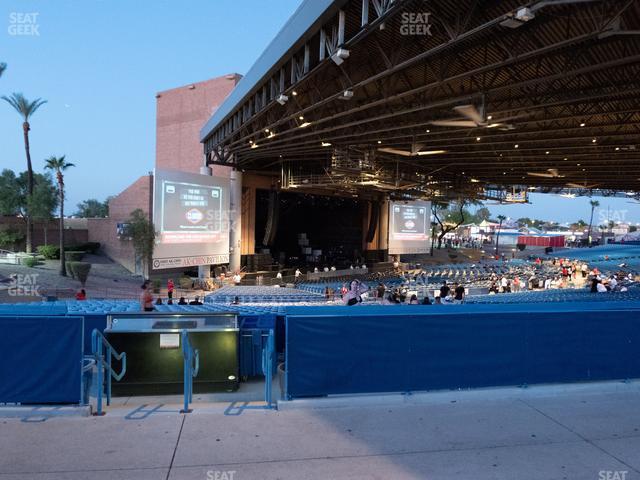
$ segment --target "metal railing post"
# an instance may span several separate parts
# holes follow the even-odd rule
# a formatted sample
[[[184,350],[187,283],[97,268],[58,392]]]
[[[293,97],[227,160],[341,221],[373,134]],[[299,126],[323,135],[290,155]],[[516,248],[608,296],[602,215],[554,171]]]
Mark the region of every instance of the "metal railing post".
[[[111,396],[111,382],[113,377],[118,381],[122,379],[126,372],[126,352],[117,353],[98,329],[94,329],[92,333],[92,352],[95,359],[97,370],[97,400],[96,415],[99,416],[105,415],[102,408],[104,383],[106,379],[106,389],[107,405],[110,406]],[[122,362],[122,367],[120,373],[116,374],[112,367],[112,357]],[[105,356],[105,346],[106,348],[106,359]]]
[[[190,413],[189,405],[193,400],[193,379],[199,374],[199,351],[192,347],[187,330],[182,330],[181,335],[183,358],[183,365],[184,401],[181,413]]]
[[[107,348],[106,358],[107,368],[108,375],[106,379],[107,383],[106,384],[106,405],[110,407],[111,401],[111,386],[112,374],[111,376],[112,369],[111,364],[112,366],[112,349],[109,345]]]
[[[265,403],[267,404],[267,408],[272,408],[272,392],[273,370],[273,362],[275,346],[274,335],[273,329],[271,330],[268,336],[266,345],[263,351],[262,365],[265,378]]]
[[[102,394],[103,384],[102,386],[103,380],[103,370],[102,361],[98,359],[98,355],[96,355],[97,374],[97,378],[96,382],[97,386],[97,408],[96,415],[100,416],[104,415],[102,408]]]

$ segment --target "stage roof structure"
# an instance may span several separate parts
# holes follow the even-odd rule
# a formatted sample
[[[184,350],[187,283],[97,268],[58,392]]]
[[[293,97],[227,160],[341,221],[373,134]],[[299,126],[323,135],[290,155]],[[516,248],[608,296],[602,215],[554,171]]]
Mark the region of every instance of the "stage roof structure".
[[[526,3],[510,0],[305,0],[201,132],[206,162],[279,176],[281,188],[308,188],[345,192],[377,191],[403,197],[455,198],[459,196],[482,198],[506,197],[525,202],[527,191],[626,194],[632,195],[640,190],[640,0],[540,0]]]

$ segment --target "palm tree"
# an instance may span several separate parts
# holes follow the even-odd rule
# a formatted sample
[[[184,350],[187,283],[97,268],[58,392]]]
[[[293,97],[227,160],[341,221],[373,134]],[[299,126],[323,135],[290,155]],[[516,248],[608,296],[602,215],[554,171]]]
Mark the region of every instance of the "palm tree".
[[[62,276],[66,276],[66,270],[64,246],[64,177],[63,172],[67,169],[75,165],[72,163],[66,162],[64,154],[62,157],[58,157],[52,156],[45,160],[45,168],[55,172],[57,180],[60,205],[59,230],[60,263],[60,273]]]
[[[506,217],[503,215],[498,215],[498,217],[497,217],[499,221],[498,231],[496,237],[496,243],[495,252],[497,256],[498,254],[499,240],[502,224],[505,219],[506,221]]]
[[[33,194],[34,182],[29,143],[29,134],[30,128],[29,119],[46,101],[39,98],[31,102],[26,99],[21,93],[13,93],[10,97],[2,96],[1,98],[9,103],[19,114],[23,120],[23,130],[25,149],[27,162],[28,182],[28,196],[30,201]],[[32,248],[33,227],[30,214],[27,208],[27,224],[26,247],[27,253],[31,253]]]
[[[6,63],[0,62],[0,77],[1,77],[3,73],[6,69],[7,66]]]
[[[591,209],[591,213],[588,231],[588,243],[590,247],[591,245],[591,236],[593,217],[595,208],[596,208],[600,205],[598,200],[590,200]]]

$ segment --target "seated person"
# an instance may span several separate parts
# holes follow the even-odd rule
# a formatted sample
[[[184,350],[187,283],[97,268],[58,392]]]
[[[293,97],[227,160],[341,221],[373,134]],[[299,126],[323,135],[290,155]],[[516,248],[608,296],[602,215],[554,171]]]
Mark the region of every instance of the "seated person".
[[[178,303],[178,305],[187,305],[187,303],[184,297],[180,297]]]
[[[161,297],[158,297],[155,303],[157,305],[162,305],[163,303]]]
[[[198,296],[196,296],[193,301],[189,302],[189,305],[203,305],[202,301],[201,303]]]
[[[87,300],[86,299],[86,293],[85,289],[80,289],[75,295],[75,299],[81,301]]]

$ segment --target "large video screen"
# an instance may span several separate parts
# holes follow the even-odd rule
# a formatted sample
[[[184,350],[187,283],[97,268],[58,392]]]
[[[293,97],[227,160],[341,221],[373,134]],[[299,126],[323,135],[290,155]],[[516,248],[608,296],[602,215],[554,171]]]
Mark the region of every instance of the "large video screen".
[[[426,201],[410,201],[406,202],[389,202],[389,254],[407,254],[428,253],[430,249],[430,233],[431,203]]]
[[[229,179],[176,171],[159,169],[155,171],[154,182],[153,207],[156,238],[152,264],[154,270],[226,263],[229,259],[229,231],[228,222],[229,200]]]

